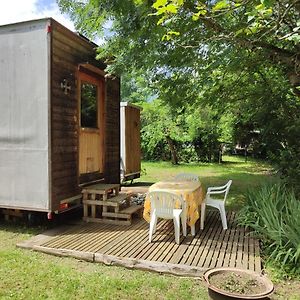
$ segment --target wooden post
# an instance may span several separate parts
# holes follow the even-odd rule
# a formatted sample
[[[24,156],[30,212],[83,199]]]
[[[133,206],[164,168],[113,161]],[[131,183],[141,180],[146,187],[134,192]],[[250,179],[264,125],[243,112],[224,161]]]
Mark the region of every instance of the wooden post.
[[[88,217],[88,206],[85,202],[85,200],[89,199],[88,198],[88,194],[86,192],[84,193],[83,194],[83,215],[84,217]]]

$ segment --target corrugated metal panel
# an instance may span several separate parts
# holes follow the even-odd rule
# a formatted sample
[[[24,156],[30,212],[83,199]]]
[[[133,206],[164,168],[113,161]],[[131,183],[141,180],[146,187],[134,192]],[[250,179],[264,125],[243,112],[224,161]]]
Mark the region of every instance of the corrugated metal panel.
[[[31,22],[16,24],[0,27],[0,147],[0,206],[38,210],[49,210],[48,155],[48,97],[49,84],[47,30],[47,20],[40,20]]]

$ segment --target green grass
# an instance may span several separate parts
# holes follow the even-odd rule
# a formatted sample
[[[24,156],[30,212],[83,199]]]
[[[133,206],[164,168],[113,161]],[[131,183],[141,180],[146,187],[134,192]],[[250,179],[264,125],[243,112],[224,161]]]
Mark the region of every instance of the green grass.
[[[27,239],[43,230],[44,229],[31,229],[25,228],[19,225],[9,224],[5,224],[1,222],[0,228],[0,299],[74,299],[208,299],[206,288],[201,280],[197,279],[182,278],[135,270],[130,270],[119,267],[107,266],[100,264],[90,263],[70,258],[62,258],[31,251],[16,248],[16,243]]]
[[[227,207],[233,210],[238,210],[243,204],[245,199],[244,195],[246,190],[258,186],[264,182],[277,180],[272,175],[272,169],[270,165],[257,160],[249,159],[245,163],[245,159],[237,156],[224,156],[222,164],[211,163],[189,164],[185,164],[173,165],[169,162],[142,162],[142,177],[136,181],[152,183],[163,180],[170,180],[177,174],[183,172],[196,173],[199,177],[201,182],[205,187],[223,185],[231,178],[233,182],[228,196]]]
[[[201,279],[183,278],[110,266],[86,262],[70,258],[62,258],[22,249],[16,247],[17,243],[43,231],[45,228],[26,228],[20,225],[6,224],[0,220],[0,299],[106,299],[208,299],[206,287]],[[246,164],[243,159],[225,157],[226,163],[221,165],[215,164],[205,164],[193,165],[183,164],[175,167],[166,162],[154,163],[145,162],[142,167],[147,171],[138,181],[150,183],[165,179],[170,179],[179,172],[192,172],[198,174],[205,186],[221,184],[229,179],[233,179],[233,185],[229,195],[230,207],[237,209],[242,205],[245,190],[249,187],[257,186],[264,181],[272,180],[270,173],[270,166],[256,161],[249,160]],[[272,299],[298,299],[299,281],[289,282],[289,285],[279,279],[277,282],[278,292]]]

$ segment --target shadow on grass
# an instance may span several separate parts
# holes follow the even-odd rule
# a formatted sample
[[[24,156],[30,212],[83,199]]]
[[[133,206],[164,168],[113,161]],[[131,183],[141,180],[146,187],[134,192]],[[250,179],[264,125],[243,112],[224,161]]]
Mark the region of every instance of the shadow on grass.
[[[72,224],[82,220],[83,212],[83,208],[78,208],[59,214],[54,214],[53,219],[49,220],[47,218],[47,213],[39,213],[41,212],[32,213],[33,219],[29,221],[26,217],[20,218],[14,218],[7,220],[3,218],[0,219],[0,231],[7,231],[12,232],[18,234],[30,234],[35,235],[43,232],[46,230],[55,228],[60,226]]]
[[[145,181],[137,181],[139,182],[127,183],[123,183],[122,186],[127,187],[137,187],[141,186],[145,187],[150,186],[155,183],[150,181],[149,182]]]
[[[42,226],[31,227],[26,225],[21,222],[14,222],[10,221],[0,220],[0,231],[9,232],[16,234],[26,234],[35,235],[40,233],[47,229],[46,227]]]
[[[235,165],[242,164],[244,162],[239,161],[223,161],[222,160],[221,165]],[[247,161],[243,161],[245,162],[244,163],[247,163]]]

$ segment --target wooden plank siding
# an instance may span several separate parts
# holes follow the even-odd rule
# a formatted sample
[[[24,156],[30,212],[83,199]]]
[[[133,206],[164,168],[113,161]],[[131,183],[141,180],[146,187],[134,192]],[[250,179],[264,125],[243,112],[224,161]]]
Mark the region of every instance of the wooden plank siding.
[[[50,113],[51,151],[50,155],[51,165],[50,169],[51,175],[51,207],[52,211],[58,210],[60,201],[73,196],[80,194],[81,190],[79,186],[79,155],[78,151],[79,147],[78,141],[79,135],[78,129],[79,115],[78,107],[77,74],[79,64],[87,63],[104,70],[105,64],[95,59],[95,45],[87,40],[70,31],[55,21],[51,19],[51,80]],[[105,79],[105,135],[108,139],[105,140],[105,169],[104,174],[91,174],[83,178],[83,182],[104,178],[109,183],[119,183],[119,160],[120,156],[119,143],[119,117],[120,87],[119,79]],[[72,88],[69,93],[65,94],[60,85],[64,78]]]
[[[125,150],[127,155],[124,157],[126,158],[125,165],[125,174],[129,174],[133,173],[140,172],[141,168],[141,163],[140,156],[141,158],[140,131],[140,110],[134,107],[126,106],[125,109],[125,145],[126,149]]]
[[[106,96],[105,109],[106,113],[105,152],[105,181],[108,183],[120,183],[120,82],[119,78],[109,78],[109,76],[106,80]]]
[[[133,267],[161,272],[167,272],[179,275],[198,276],[205,270],[216,267],[234,267],[253,270],[259,273],[261,272],[261,264],[258,240],[253,237],[244,227],[236,226],[235,221],[235,213],[231,212],[227,213],[228,229],[223,231],[219,212],[208,210],[204,230],[199,230],[198,222],[196,227],[198,231],[194,237],[189,234],[185,237],[180,236],[180,245],[175,243],[174,230],[172,220],[161,220],[157,226],[157,230],[153,236],[153,240],[150,244],[148,240],[149,232],[149,224],[139,218],[131,226],[92,223],[88,223],[71,226],[68,230],[64,230],[60,233],[50,236],[40,244],[25,242],[24,247],[58,255],[86,258],[90,261]]]

